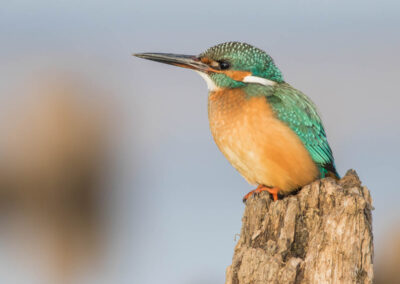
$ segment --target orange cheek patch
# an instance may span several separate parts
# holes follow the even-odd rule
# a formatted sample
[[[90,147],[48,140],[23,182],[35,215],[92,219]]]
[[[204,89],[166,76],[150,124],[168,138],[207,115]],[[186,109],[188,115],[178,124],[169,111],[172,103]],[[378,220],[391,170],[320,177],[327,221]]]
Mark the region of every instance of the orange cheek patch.
[[[245,77],[251,75],[252,73],[248,71],[241,71],[230,70],[226,71],[223,71],[223,73],[227,75],[229,77],[236,81],[243,81]]]

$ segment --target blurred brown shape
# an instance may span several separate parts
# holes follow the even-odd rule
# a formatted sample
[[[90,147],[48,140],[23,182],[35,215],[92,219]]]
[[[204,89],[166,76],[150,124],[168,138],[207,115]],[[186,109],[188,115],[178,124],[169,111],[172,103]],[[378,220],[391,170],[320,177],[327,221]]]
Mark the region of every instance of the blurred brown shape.
[[[18,243],[17,247],[22,251],[23,258],[31,257],[33,261],[41,261],[46,271],[45,281],[51,283],[70,283],[76,272],[95,258],[99,248],[100,220],[99,212],[101,192],[100,178],[104,169],[108,125],[106,113],[100,109],[98,102],[101,96],[77,83],[64,78],[60,78],[37,88],[27,91],[23,103],[18,105],[11,115],[3,132],[0,167],[0,216],[3,222],[9,224],[10,238]]]
[[[375,266],[376,270],[375,275],[376,275],[374,283],[377,284],[400,284],[400,279],[399,275],[400,271],[400,231],[398,227],[387,233],[387,238],[384,246],[382,250],[379,254],[377,258]]]

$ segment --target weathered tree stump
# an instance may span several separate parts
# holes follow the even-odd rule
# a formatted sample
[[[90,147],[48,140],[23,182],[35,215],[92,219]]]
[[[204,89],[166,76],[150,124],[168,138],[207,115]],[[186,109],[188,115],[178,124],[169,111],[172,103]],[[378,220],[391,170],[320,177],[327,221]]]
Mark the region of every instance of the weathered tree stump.
[[[226,270],[226,284],[303,283],[373,283],[373,248],[372,225],[372,200],[368,189],[362,185],[355,171],[351,170],[339,182],[329,178],[316,181],[309,185],[303,187],[296,195],[288,196],[273,203],[268,193],[262,193],[249,199],[246,204],[240,238],[235,248],[232,264]]]

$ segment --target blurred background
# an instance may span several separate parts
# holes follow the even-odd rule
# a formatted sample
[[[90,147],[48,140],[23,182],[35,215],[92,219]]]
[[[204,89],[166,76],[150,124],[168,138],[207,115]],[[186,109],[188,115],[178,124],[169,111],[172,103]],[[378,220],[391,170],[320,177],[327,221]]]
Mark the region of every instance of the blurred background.
[[[398,187],[400,128],[398,77],[400,73],[399,1],[245,1],[239,2],[206,0],[192,3],[180,0],[162,1],[31,1],[4,1],[0,6],[0,277],[0,283],[142,283],[211,284],[224,282],[225,269],[231,262],[236,235],[240,233],[243,195],[252,189],[229,164],[215,146],[208,128],[206,83],[193,72],[131,57],[132,52],[163,52],[197,54],[216,44],[231,40],[248,42],[266,51],[272,56],[288,82],[311,97],[319,108],[341,176],[350,168],[356,169],[362,181],[371,191],[374,203],[373,220],[377,267],[385,277],[400,267],[396,258],[400,253],[400,191]],[[384,284],[391,281],[381,277]]]

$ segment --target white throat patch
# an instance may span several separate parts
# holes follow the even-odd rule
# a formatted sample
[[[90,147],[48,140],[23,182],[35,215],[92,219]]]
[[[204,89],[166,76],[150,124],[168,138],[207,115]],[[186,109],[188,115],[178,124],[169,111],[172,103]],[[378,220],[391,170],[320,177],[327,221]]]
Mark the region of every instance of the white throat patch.
[[[271,80],[270,80],[260,77],[249,75],[245,77],[244,76],[243,82],[248,83],[257,83],[266,86],[273,86],[277,84],[277,83]]]
[[[219,88],[208,75],[202,72],[198,71],[195,71],[206,81],[208,89],[211,92],[217,90]]]

